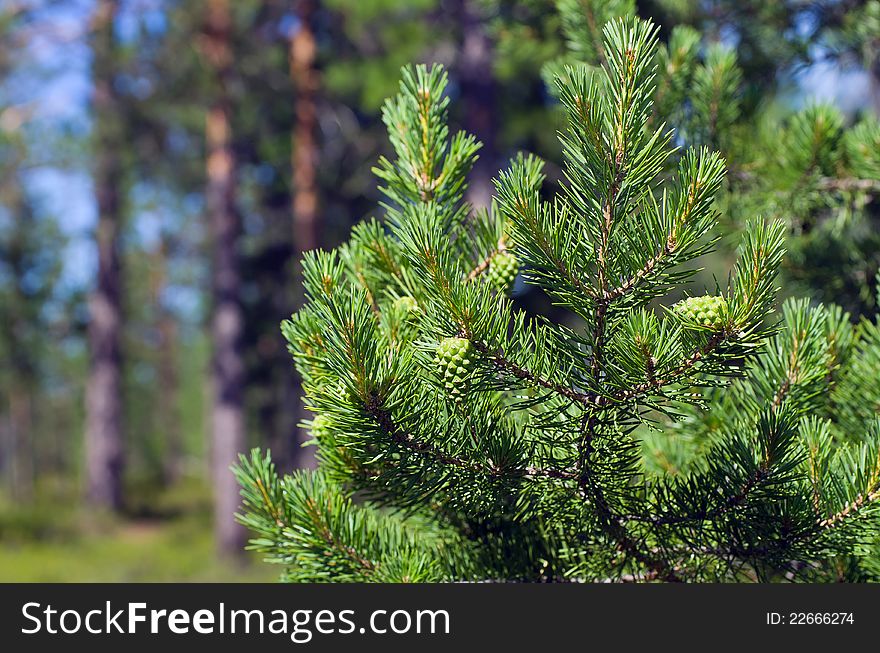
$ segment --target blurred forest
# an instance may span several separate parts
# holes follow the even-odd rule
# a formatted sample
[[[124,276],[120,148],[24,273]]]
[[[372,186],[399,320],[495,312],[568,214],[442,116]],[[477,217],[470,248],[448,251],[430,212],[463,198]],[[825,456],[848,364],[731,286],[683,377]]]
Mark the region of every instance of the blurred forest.
[[[297,263],[303,251],[340,244],[354,223],[381,210],[372,167],[388,147],[380,116],[382,100],[395,91],[401,64],[440,61],[450,70],[453,128],[473,132],[484,145],[470,181],[469,199],[476,207],[489,204],[495,172],[520,150],[558,161],[556,104],[541,73],[567,56],[566,33],[555,0],[0,0],[0,580],[264,580],[273,576],[241,555],[246,535],[233,519],[240,498],[229,467],[250,446],[269,447],[282,470],[312,465],[296,376],[278,326],[302,302]],[[707,47],[719,43],[735,53],[742,75],[735,90],[742,117],[738,144],[727,144],[733,158],[756,137],[762,118],[797,110],[818,99],[836,106],[847,125],[880,110],[880,2],[840,0],[646,0],[636,3],[639,14],[658,23],[666,40],[676,24],[696,27]],[[795,250],[786,290],[842,303],[855,317],[873,312],[879,247],[877,200],[859,208],[875,221],[840,240],[854,271],[842,265],[824,239]],[[541,305],[548,301],[520,288],[518,301]],[[559,0],[583,5],[586,26],[597,1]],[[707,260],[709,273],[724,266]]]

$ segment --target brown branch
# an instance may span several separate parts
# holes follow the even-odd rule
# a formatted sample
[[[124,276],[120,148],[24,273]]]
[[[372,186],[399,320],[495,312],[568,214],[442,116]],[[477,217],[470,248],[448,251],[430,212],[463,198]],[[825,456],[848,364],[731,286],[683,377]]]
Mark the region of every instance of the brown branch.
[[[676,570],[661,558],[647,554],[640,549],[638,544],[630,535],[625,525],[626,518],[615,513],[608,504],[602,489],[595,480],[589,461],[593,451],[592,440],[597,421],[594,412],[585,420],[584,437],[580,447],[578,467],[581,471],[578,486],[585,500],[591,503],[598,513],[600,525],[611,538],[617,542],[620,549],[630,555],[649,570],[644,580],[660,579],[669,582],[680,582],[681,580]]]
[[[602,405],[615,401],[628,401],[638,396],[674,382],[676,377],[680,376],[691,369],[722,342],[726,339],[726,333],[722,332],[712,336],[705,345],[693,353],[678,366],[660,378],[656,378],[615,393],[610,397],[600,397],[598,403]]]
[[[395,422],[387,411],[376,401],[371,401],[366,404],[367,411],[380,427],[398,444],[416,453],[429,456],[442,463],[472,472],[489,476],[500,477],[505,475],[502,470],[471,461],[449,454],[433,444],[419,440],[405,431]],[[521,470],[526,477],[565,480],[571,480],[577,477],[574,473],[563,470],[547,469],[530,466]]]
[[[487,357],[492,364],[499,369],[519,379],[553,391],[569,399],[585,405],[600,405],[601,397],[593,393],[584,393],[556,383],[538,376],[528,370],[517,365],[505,357],[503,351],[492,352],[483,342],[471,341],[474,347],[482,354]]]
[[[605,498],[603,490],[594,477],[590,462],[593,451],[593,437],[599,422],[597,407],[611,402],[606,397],[597,397],[591,403],[597,405],[585,415],[582,424],[582,436],[578,448],[579,487],[584,497],[597,511],[600,525],[610,538],[618,543],[619,548],[649,569],[652,578],[673,582],[681,580],[674,568],[661,558],[650,555],[641,550],[639,543],[631,537],[622,517],[613,511]],[[600,384],[602,371],[606,312],[610,303],[608,284],[607,262],[614,219],[613,204],[625,177],[624,157],[626,144],[620,142],[613,159],[615,174],[603,206],[603,218],[597,257],[597,274],[599,286],[599,295],[596,299],[595,326],[592,356],[592,370],[594,383]]]
[[[469,272],[465,279],[465,283],[469,283],[475,279],[489,268],[492,259],[498,251],[497,249],[493,250]]]
[[[489,267],[493,258],[498,254],[507,250],[507,247],[503,236],[498,242],[497,247],[494,249],[468,273],[464,281],[468,283],[472,281],[477,277],[485,272]]]
[[[668,582],[681,582],[681,578],[676,569],[660,557],[646,552],[641,549],[638,542],[631,537],[625,525],[625,518],[615,513],[608,504],[602,490],[594,480],[589,465],[585,465],[584,470],[579,483],[585,499],[589,500],[599,514],[599,523],[608,535],[618,543],[619,548],[643,565],[649,570],[644,580],[660,580]]]
[[[859,494],[855,500],[850,503],[841,510],[834,514],[820,521],[819,526],[824,529],[832,526],[845,519],[851,514],[856,512],[866,504],[876,500],[880,499],[880,489],[867,495]]]
[[[831,528],[855,513],[869,503],[880,500],[880,484],[873,491],[867,494],[860,494],[851,502],[838,512],[817,522],[816,527],[821,530]],[[802,541],[817,535],[816,530],[812,528],[797,535],[786,542],[779,542],[775,541],[745,550],[730,546],[725,552],[732,556],[742,557],[746,555],[760,555],[774,549],[779,549],[781,545],[789,545],[797,541]],[[722,555],[725,551],[719,551],[717,555]]]
[[[646,277],[653,272],[657,265],[668,255],[674,250],[668,239],[662,250],[650,258],[642,268],[618,286],[608,291],[605,295],[605,299],[609,302],[627,293]]]
[[[483,343],[471,341],[475,348],[490,359],[496,367],[520,379],[556,392],[563,396],[586,406],[602,408],[617,402],[625,402],[664,386],[675,382],[676,378],[688,371],[715,349],[718,345],[726,339],[726,334],[722,332],[713,336],[705,345],[693,353],[678,366],[661,377],[656,377],[653,365],[649,365],[648,380],[632,387],[618,391],[608,396],[590,392],[581,392],[540,377],[521,367],[504,357],[503,352],[492,352]]]
[[[819,180],[819,187],[824,190],[854,191],[871,191],[880,192],[880,181],[872,179],[848,178],[839,179],[831,178],[823,178]]]
[[[320,516],[317,505],[313,498],[309,497],[306,502],[306,507],[319,535],[333,548],[342,553],[350,558],[365,570],[368,574],[374,572],[377,567],[377,563],[362,556],[358,552],[355,548],[338,540],[338,539],[331,531],[328,525]]]
[[[563,480],[574,480],[577,478],[577,474],[573,471],[540,468],[530,466],[525,469],[525,474],[527,477],[544,478],[549,478]]]
[[[832,527],[858,511],[867,504],[880,499],[880,485],[877,485],[873,491],[867,494],[861,493],[851,502],[838,512],[824,519],[820,520],[819,525],[823,529]]]
[[[767,477],[769,461],[764,461],[757,471],[744,483],[736,494],[727,497],[722,503],[712,510],[703,510],[680,515],[673,515],[658,517],[638,515],[629,515],[621,516],[623,520],[648,523],[654,526],[667,526],[685,523],[710,521],[717,518],[746,503],[753,490]]]

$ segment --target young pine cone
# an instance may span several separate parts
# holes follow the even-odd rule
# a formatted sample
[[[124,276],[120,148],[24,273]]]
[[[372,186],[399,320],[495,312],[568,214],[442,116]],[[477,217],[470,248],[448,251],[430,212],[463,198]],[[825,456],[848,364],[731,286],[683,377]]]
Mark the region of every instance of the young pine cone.
[[[671,309],[684,320],[687,328],[705,330],[719,331],[725,323],[727,310],[727,303],[723,296],[704,295],[696,297],[689,297],[675,304]]]
[[[475,353],[472,343],[466,339],[455,337],[451,337],[443,339],[436,350],[434,361],[443,380],[445,389],[452,395],[457,396],[463,394],[467,387],[469,377],[474,368],[476,362]]]
[[[519,265],[516,257],[511,253],[506,251],[502,251],[495,254],[491,259],[487,275],[487,281],[492,288],[505,293],[509,292],[512,287],[519,270]]]

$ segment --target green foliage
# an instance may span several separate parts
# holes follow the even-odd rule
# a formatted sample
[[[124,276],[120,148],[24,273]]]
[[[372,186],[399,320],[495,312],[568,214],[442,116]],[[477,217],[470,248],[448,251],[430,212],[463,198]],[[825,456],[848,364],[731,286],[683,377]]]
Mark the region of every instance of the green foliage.
[[[279,479],[267,458],[256,453],[237,468],[245,502],[243,521],[258,535],[252,545],[285,568],[285,580],[729,580],[836,577],[838,559],[859,564],[876,530],[880,475],[874,426],[859,445],[827,436],[812,410],[839,370],[832,358],[861,347],[839,311],[788,306],[782,332],[771,321],[784,229],[781,222],[750,221],[727,287],[663,311],[664,298],[692,276],[694,259],[712,249],[716,199],[725,177],[722,158],[705,148],[686,150],[669,176],[672,134],[653,123],[657,53],[656,29],[649,23],[628,17],[605,26],[602,67],[568,66],[556,83],[568,122],[562,137],[566,182],[552,200],[541,197],[542,165],[535,157],[517,157],[497,179],[498,201],[491,211],[470,212],[462,200],[464,178],[478,146],[471,138],[446,131],[443,72],[438,68],[405,69],[400,91],[383,112],[397,159],[382,159],[377,170],[387,199],[384,225],[372,220],[355,229],[351,241],[338,252],[309,254],[303,262],[309,303],[282,326],[313,410],[322,418],[316,441],[321,471]],[[521,311],[488,283],[474,283],[501,250],[517,258],[525,278],[584,320],[577,331]],[[400,297],[411,297],[420,308],[417,321],[400,310]],[[658,473],[675,453],[682,465],[669,473]]]
[[[582,61],[602,63],[606,58],[602,28],[608,22],[615,18],[635,15],[635,3],[631,0],[559,0],[557,4],[562,21],[562,26],[569,49]]]
[[[706,145],[726,152],[727,133],[740,116],[740,100],[742,77],[734,51],[716,43],[702,50],[700,33],[686,25],[677,25],[672,29],[667,44],[657,47],[656,91],[652,112],[652,123],[664,122],[676,128],[679,136],[691,145]],[[606,59],[601,26],[615,18],[635,16],[635,3],[627,1],[587,0],[557,0],[557,8],[560,14],[569,54],[548,64],[545,74],[551,81],[553,77],[564,77],[564,64],[578,63],[592,68],[603,64]]]
[[[810,104],[801,111],[774,116],[771,110],[773,97],[757,87],[763,84],[754,68],[768,65],[760,59],[784,56],[789,61],[806,56],[799,41],[767,36],[777,24],[781,33],[798,15],[797,3],[761,3],[753,9],[760,21],[747,12],[728,11],[722,1],[722,15],[729,17],[743,42],[736,52],[706,38],[688,24],[674,25],[666,45],[658,48],[657,84],[652,123],[673,125],[682,144],[709,146],[725,154],[732,172],[721,201],[728,207],[729,226],[742,229],[754,214],[787,222],[789,256],[783,268],[788,294],[808,293],[825,302],[837,301],[854,315],[870,314],[875,309],[873,280],[880,267],[877,198],[880,187],[878,160],[880,129],[875,118],[868,116],[849,127],[839,111],[828,105]],[[856,54],[861,62],[877,61],[876,40],[867,35],[880,13],[880,3],[872,2],[860,9],[846,12],[843,22],[821,3],[806,3],[821,29],[810,37],[824,42],[840,58]],[[591,16],[606,12],[629,16],[633,8],[626,3],[558,0],[557,6],[566,29],[569,56],[561,61],[575,61],[592,68],[602,62],[600,42],[588,28]],[[692,5],[684,12],[679,4],[663,2],[663,6],[678,20],[692,21],[693,25],[712,24],[718,17],[702,16],[700,6]],[[556,61],[547,66],[548,74],[561,75],[562,63]],[[739,62],[738,53],[751,59]]]
[[[263,535],[251,543],[252,550],[271,553],[273,561],[285,565],[282,579],[286,581],[317,581],[426,582],[437,581],[454,572],[454,561],[460,557],[458,547],[449,549],[450,542],[444,542],[442,533],[434,532],[428,525],[413,517],[406,518],[383,513],[371,507],[355,505],[339,486],[326,481],[322,474],[300,472],[280,480],[269,457],[263,457],[255,450],[249,459],[243,457],[237,473],[247,489],[243,494],[243,504],[248,513],[241,522]]]
[[[736,55],[734,51],[718,44],[714,44],[708,48],[704,61],[695,67],[691,83],[688,87],[688,95],[692,103],[693,141],[716,147],[722,147],[724,138],[740,116],[739,95],[742,82],[742,75],[736,61]]]
[[[373,112],[382,105],[384,98],[393,92],[396,74],[405,62],[420,59],[427,44],[442,42],[443,30],[439,30],[425,17],[439,9],[437,0],[359,0],[355,3],[348,0],[325,0],[326,8],[344,17],[340,22],[335,41],[338,48],[326,65],[325,82],[328,89],[336,95],[356,95],[356,105]]]
[[[847,130],[841,112],[828,105],[812,104],[778,124],[769,124],[754,137],[750,149],[744,146],[738,158],[742,172],[730,186],[732,216],[739,221],[745,211],[758,210],[786,221],[790,235],[788,245],[790,252],[785,268],[789,293],[808,292],[821,301],[840,303],[856,316],[870,314],[875,308],[873,280],[880,265],[876,202],[880,186],[877,146],[880,142],[880,129],[875,118],[866,117]]]
[[[744,377],[723,390],[714,389],[704,393],[700,404],[690,408],[672,428],[673,439],[668,432],[648,434],[643,443],[649,473],[662,479],[669,475],[693,479],[708,457],[727,440],[732,416],[747,424],[760,424],[762,420],[784,415],[792,438],[780,443],[773,460],[766,456],[767,470],[755,476],[749,495],[765,483],[777,483],[779,475],[790,475],[788,505],[773,510],[785,518],[784,531],[775,531],[759,551],[752,553],[748,573],[765,580],[779,579],[780,574],[803,580],[877,580],[877,558],[880,554],[878,524],[880,492],[880,394],[876,371],[880,356],[877,323],[865,321],[857,327],[850,325],[849,316],[837,307],[811,307],[807,302],[790,300],[783,307],[783,329],[769,341],[761,355],[750,363]],[[807,550],[824,560],[811,568],[792,563]],[[771,565],[755,554],[771,554]],[[808,500],[810,509],[797,504]]]

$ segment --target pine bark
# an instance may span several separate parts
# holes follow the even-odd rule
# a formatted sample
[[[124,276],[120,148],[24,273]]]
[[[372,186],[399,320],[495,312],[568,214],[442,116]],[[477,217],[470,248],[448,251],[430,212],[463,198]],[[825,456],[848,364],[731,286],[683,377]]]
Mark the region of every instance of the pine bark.
[[[295,280],[292,294],[291,311],[302,304],[303,298],[299,265],[304,252],[319,248],[322,243],[322,226],[319,205],[318,168],[320,152],[318,137],[318,105],[320,86],[320,76],[317,66],[317,43],[315,31],[315,21],[318,8],[318,0],[299,0],[296,6],[297,24],[289,39],[289,69],[295,95],[294,127],[292,136],[291,179],[292,259]],[[286,398],[279,398],[280,405],[289,405],[291,415],[281,415],[282,421],[291,425],[291,431],[283,436],[290,439],[290,443],[279,443],[281,452],[291,454],[282,458],[288,458],[291,467],[314,467],[314,456],[300,446],[305,438],[296,425],[304,415],[299,397],[302,391],[300,382],[291,365],[286,365],[282,380],[283,390],[290,395]]]
[[[482,144],[478,159],[470,175],[466,199],[476,208],[488,207],[494,194],[493,177],[497,170],[497,132],[496,128],[497,114],[496,99],[497,89],[493,69],[493,43],[485,28],[486,21],[479,12],[478,3],[474,0],[456,0],[456,13],[459,26],[460,42],[457,66],[464,112],[463,126],[465,130],[475,136]]]
[[[177,370],[178,359],[176,346],[178,333],[177,324],[172,313],[165,304],[164,297],[168,284],[169,251],[171,246],[171,237],[164,232],[152,257],[152,267],[151,292],[153,304],[156,308],[155,328],[157,335],[157,373],[159,382],[158,393],[158,421],[161,433],[165,441],[165,449],[163,458],[165,482],[170,485],[176,483],[183,475],[183,440],[178,402],[179,380]]]
[[[294,256],[298,262],[302,253],[316,248],[320,245],[319,198],[317,179],[317,169],[319,154],[317,134],[318,128],[318,113],[317,104],[320,81],[316,65],[317,48],[314,27],[317,4],[316,0],[300,0],[297,5],[298,24],[290,39],[289,46],[289,63],[291,78],[295,88],[295,123],[292,148],[292,201]]]
[[[89,317],[88,334],[90,366],[86,395],[86,431],[85,436],[87,491],[88,501],[95,506],[118,511],[122,506],[123,437],[121,332],[122,328],[120,232],[123,219],[121,193],[123,179],[120,152],[122,148],[118,111],[119,100],[114,84],[115,68],[119,53],[113,26],[118,9],[117,0],[99,0],[93,23],[93,67],[94,83],[93,102],[96,136],[94,183],[98,214],[96,237],[98,264],[96,284],[89,298]]]
[[[215,96],[208,110],[206,121],[206,208],[213,249],[213,312],[211,320],[211,333],[213,348],[211,369],[212,391],[211,424],[212,472],[214,495],[216,541],[221,553],[229,555],[240,554],[246,538],[245,530],[233,520],[240,503],[238,486],[230,469],[246,446],[244,407],[243,403],[244,369],[242,346],[244,319],[240,298],[241,283],[239,242],[242,228],[236,205],[236,158],[232,138],[230,85],[233,69],[233,54],[231,46],[232,20],[228,0],[210,0],[207,9],[204,46],[215,84]]]

